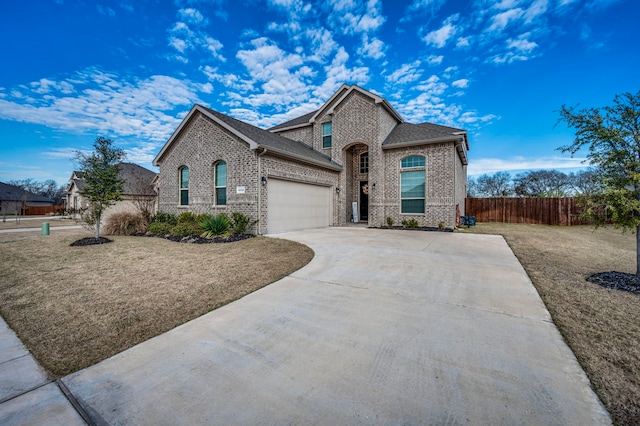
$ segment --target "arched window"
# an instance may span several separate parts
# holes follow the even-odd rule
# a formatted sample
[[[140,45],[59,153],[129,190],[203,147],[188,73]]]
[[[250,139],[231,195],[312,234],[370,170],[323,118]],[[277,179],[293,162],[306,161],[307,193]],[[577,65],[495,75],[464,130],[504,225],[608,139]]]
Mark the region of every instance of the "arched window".
[[[180,206],[187,206],[189,203],[189,167],[184,166],[179,169],[179,202]]]
[[[220,206],[225,205],[227,200],[226,195],[226,190],[227,182],[226,175],[227,165],[225,161],[221,161],[216,163],[214,167],[214,176],[215,204]]]
[[[425,157],[421,156],[412,156],[402,159],[401,164],[400,180],[401,184],[401,213],[418,214],[423,214],[425,211]]]

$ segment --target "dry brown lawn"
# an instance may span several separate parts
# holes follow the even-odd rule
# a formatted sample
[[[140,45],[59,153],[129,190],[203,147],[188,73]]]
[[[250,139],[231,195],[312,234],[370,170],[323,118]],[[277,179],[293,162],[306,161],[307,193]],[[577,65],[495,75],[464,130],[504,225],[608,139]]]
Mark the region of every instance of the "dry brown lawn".
[[[462,232],[502,234],[529,275],[562,334],[590,378],[592,385],[611,414],[615,423],[623,425],[640,425],[640,296],[623,291],[606,289],[586,281],[585,277],[596,272],[615,271],[635,273],[635,235],[608,227],[596,229],[587,226],[565,227],[517,224],[481,223]]]
[[[91,234],[83,230],[56,231],[46,238],[34,233],[0,234],[0,312],[41,364],[56,376],[62,376],[89,366],[252,292],[285,276],[307,264],[313,257],[312,250],[301,244],[285,240],[261,237],[225,244],[183,244],[157,238],[133,237],[110,237],[114,243],[81,247],[69,247],[71,242]]]

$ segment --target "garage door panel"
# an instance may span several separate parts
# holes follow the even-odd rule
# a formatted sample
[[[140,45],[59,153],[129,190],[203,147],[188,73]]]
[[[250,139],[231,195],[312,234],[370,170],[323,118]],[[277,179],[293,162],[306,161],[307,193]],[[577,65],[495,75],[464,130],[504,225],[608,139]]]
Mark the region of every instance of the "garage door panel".
[[[268,233],[275,233],[328,226],[332,224],[332,200],[330,187],[270,178],[268,185],[268,207],[267,222]]]

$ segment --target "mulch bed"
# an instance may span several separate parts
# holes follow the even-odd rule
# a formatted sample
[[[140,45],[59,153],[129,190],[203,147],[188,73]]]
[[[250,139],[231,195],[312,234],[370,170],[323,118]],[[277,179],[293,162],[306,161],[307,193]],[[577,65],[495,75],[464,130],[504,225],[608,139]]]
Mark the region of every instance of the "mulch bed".
[[[113,242],[114,241],[107,238],[103,237],[94,238],[96,237],[87,237],[76,241],[70,244],[70,246],[85,246],[102,244],[109,243]]]
[[[240,241],[255,237],[251,234],[234,234],[224,237],[205,238],[197,235],[182,236],[164,235],[142,233],[138,233],[131,236],[137,236],[163,238],[174,242],[198,244],[227,243]],[[104,237],[94,238],[96,237],[87,237],[76,241],[70,244],[70,246],[85,246],[109,243],[114,241]]]
[[[611,271],[608,272],[604,272],[593,274],[587,277],[586,280],[606,288],[630,292],[636,294],[640,294],[640,277],[633,274]]]
[[[163,238],[174,242],[198,244],[227,243],[240,241],[254,237],[254,234],[234,234],[224,237],[205,238],[198,235],[178,236],[143,233],[139,233],[132,235],[137,236]]]

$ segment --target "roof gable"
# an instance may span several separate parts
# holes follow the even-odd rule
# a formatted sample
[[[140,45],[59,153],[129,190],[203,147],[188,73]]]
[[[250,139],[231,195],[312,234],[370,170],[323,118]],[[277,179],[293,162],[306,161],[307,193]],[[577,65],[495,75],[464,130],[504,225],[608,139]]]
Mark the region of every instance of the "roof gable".
[[[275,132],[309,126],[325,115],[329,114],[333,114],[336,107],[342,103],[353,91],[358,92],[374,100],[375,104],[380,104],[400,123],[405,122],[398,112],[383,98],[356,85],[348,85],[344,84],[317,110],[312,112],[280,124],[269,129],[270,131]]]
[[[340,165],[332,161],[330,157],[300,142],[292,140],[213,110],[200,105],[196,104],[187,115],[155,158],[153,164],[157,166],[161,159],[190,120],[191,121],[197,112],[207,117],[248,144],[249,149],[254,150],[258,149],[290,158],[296,160],[313,164],[335,170],[343,170]]]

